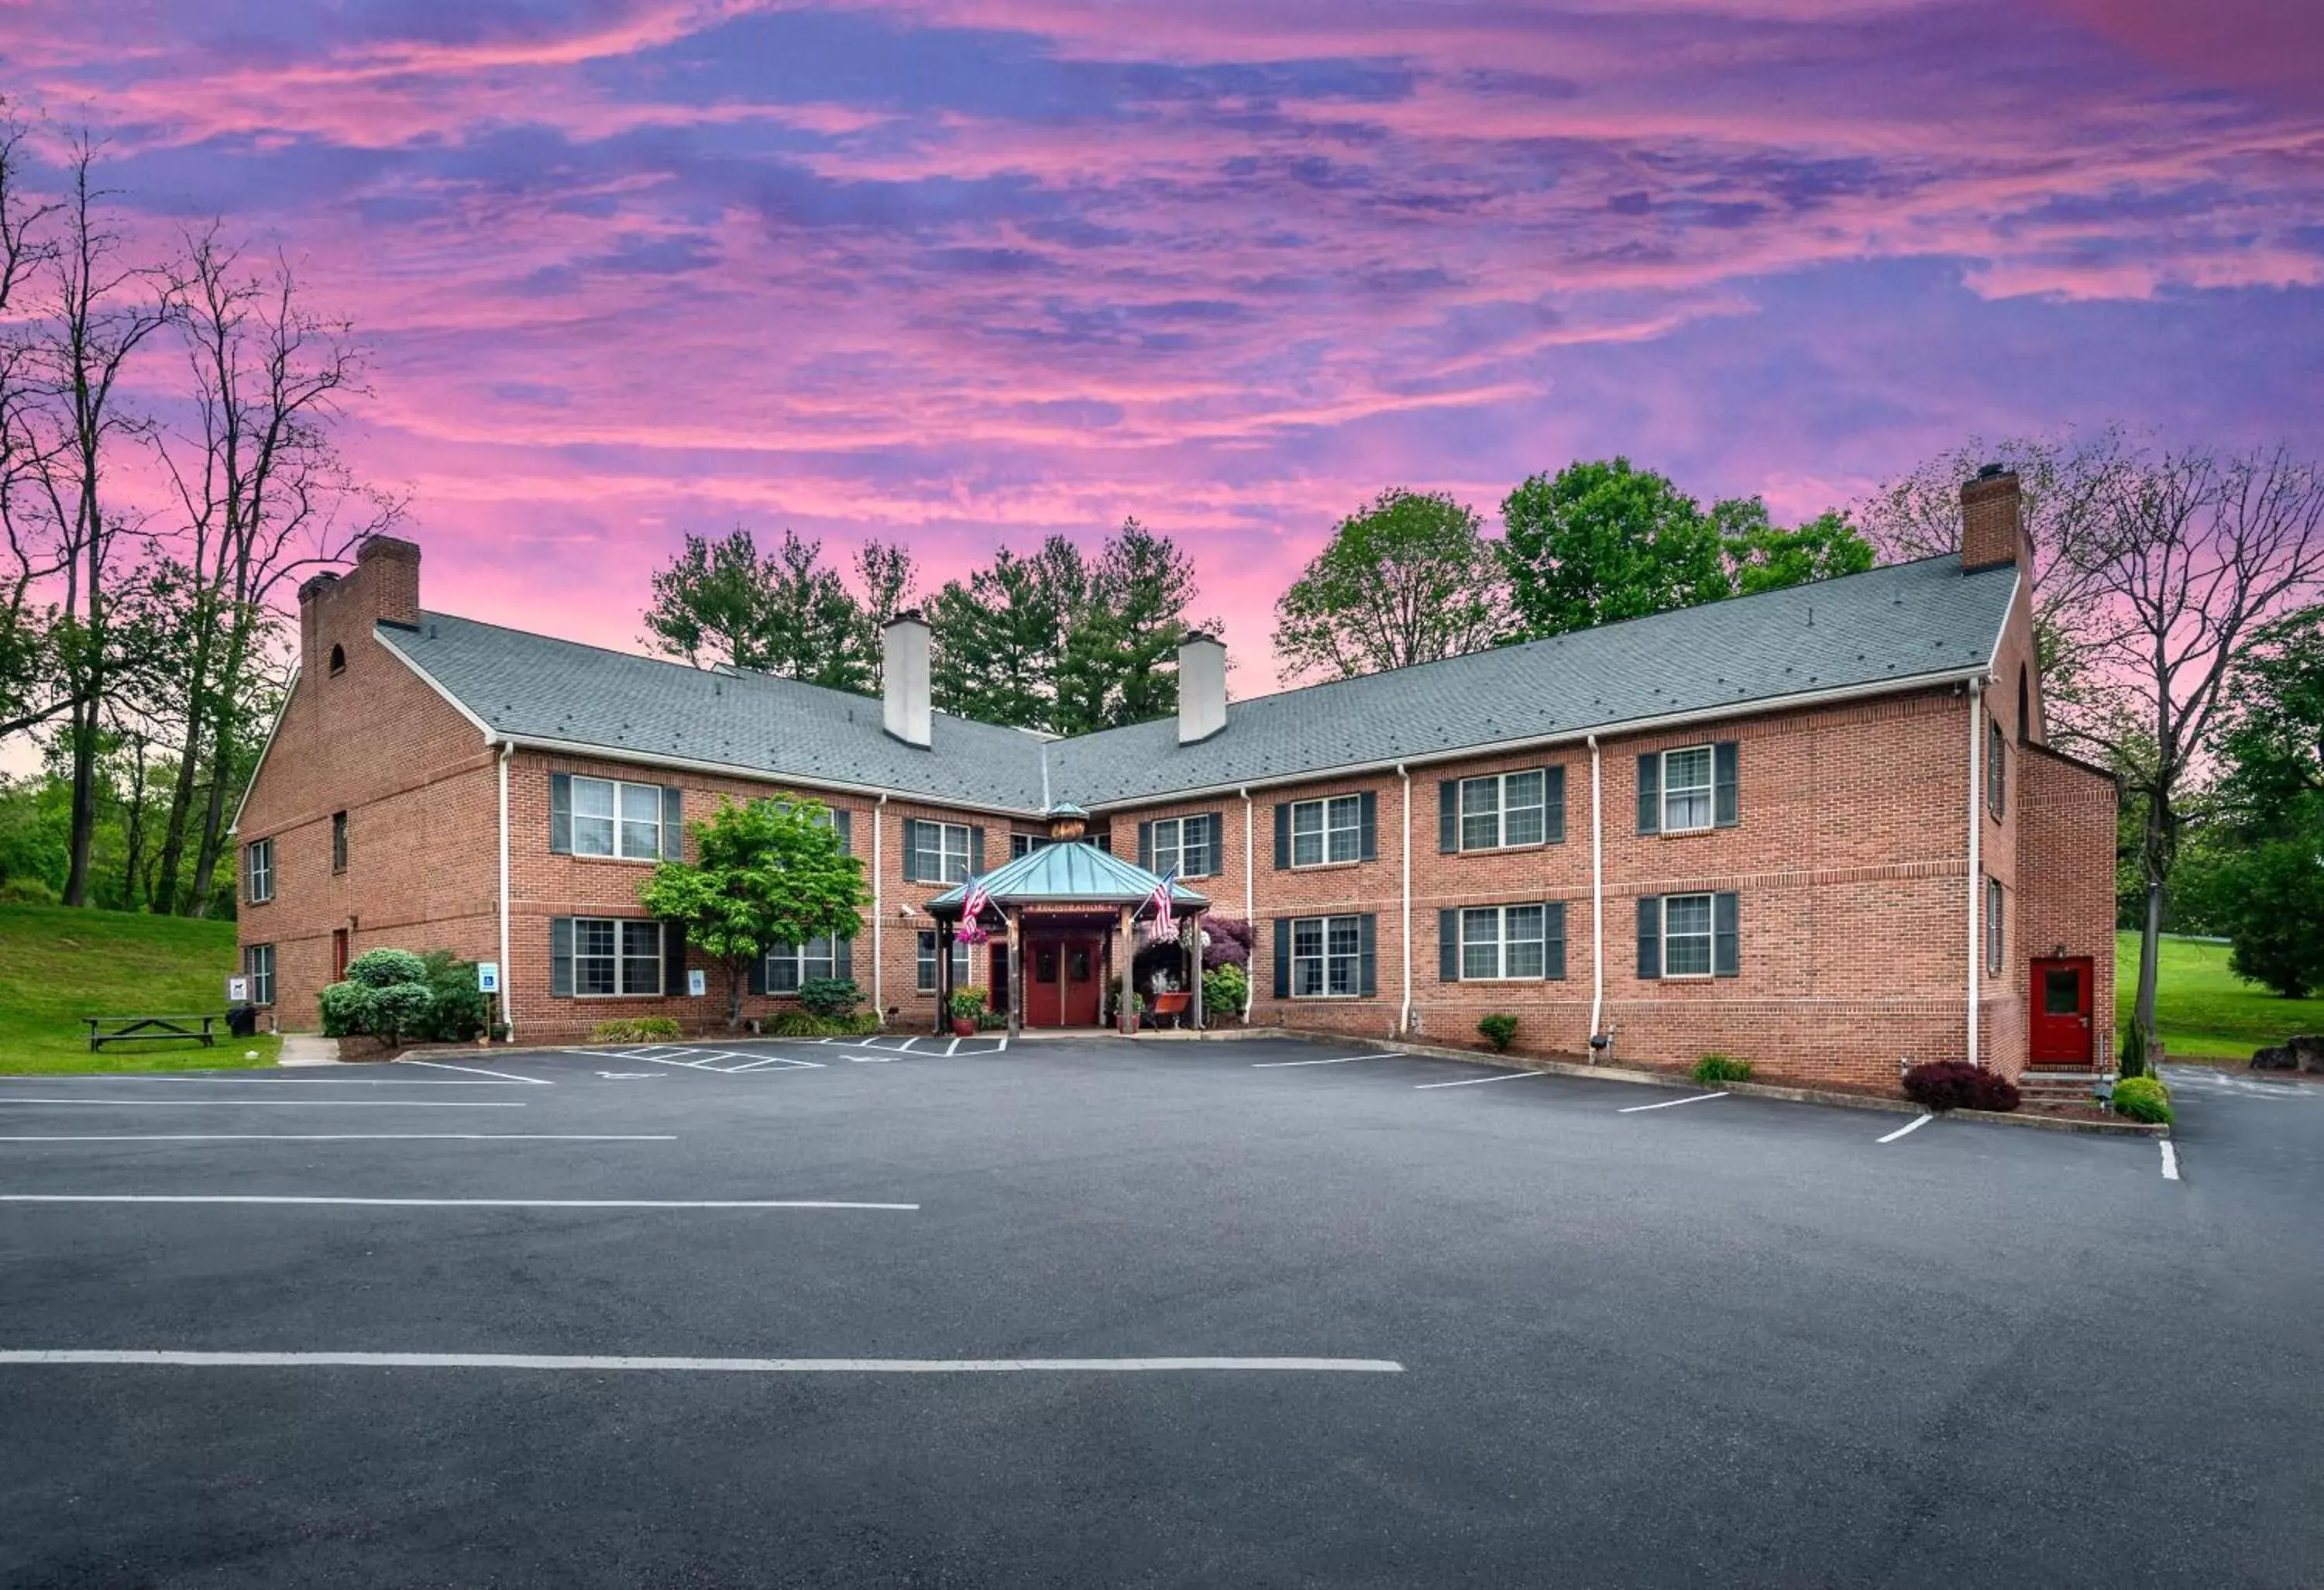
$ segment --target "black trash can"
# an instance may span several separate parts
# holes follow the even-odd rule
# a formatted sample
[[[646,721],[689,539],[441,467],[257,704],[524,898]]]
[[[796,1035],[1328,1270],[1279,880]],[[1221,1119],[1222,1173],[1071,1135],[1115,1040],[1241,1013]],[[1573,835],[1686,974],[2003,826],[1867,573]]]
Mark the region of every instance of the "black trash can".
[[[247,1003],[230,1007],[226,1014],[229,1034],[236,1039],[247,1039],[255,1035],[259,1012],[256,1006]]]

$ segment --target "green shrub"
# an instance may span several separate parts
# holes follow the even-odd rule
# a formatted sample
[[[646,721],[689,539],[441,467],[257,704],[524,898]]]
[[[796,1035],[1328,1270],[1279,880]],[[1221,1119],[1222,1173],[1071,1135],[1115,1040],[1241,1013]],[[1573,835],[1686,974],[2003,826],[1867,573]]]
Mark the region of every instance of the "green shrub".
[[[2167,1087],[2156,1078],[2145,1076],[2126,1077],[2115,1084],[2111,1096],[2113,1108],[2116,1114],[2137,1122],[2169,1124],[2175,1119]]]
[[[866,1012],[846,1017],[824,1017],[804,1011],[783,1011],[763,1020],[761,1030],[767,1036],[799,1038],[867,1036],[880,1031],[880,1020],[876,1013]]]
[[[988,1008],[988,994],[983,988],[973,986],[954,989],[948,996],[947,1012],[953,1020],[976,1021]]]
[[[402,985],[425,984],[429,968],[421,957],[409,951],[391,948],[381,948],[368,951],[351,961],[346,969],[346,981],[374,988]]]
[[[1476,1030],[1487,1039],[1496,1051],[1505,1051],[1510,1047],[1518,1028],[1518,1019],[1513,1015],[1503,1013],[1487,1014],[1479,1020]]]
[[[327,985],[318,994],[318,1008],[323,1035],[334,1038],[361,1035],[368,1031],[368,1016],[371,990],[352,981]]]
[[[0,903],[9,903],[53,906],[60,903],[60,896],[58,891],[42,878],[32,875],[17,875],[0,882]]]
[[[1692,1079],[1698,1083],[1711,1084],[1750,1081],[1755,1069],[1749,1062],[1720,1053],[1709,1053],[1702,1057],[1692,1069]]]
[[[862,996],[858,985],[852,979],[832,978],[812,978],[801,983],[798,995],[801,1007],[809,1013],[828,1018],[847,1018],[853,1015]]]
[[[591,1029],[589,1041],[598,1043],[656,1041],[679,1038],[683,1034],[679,1023],[674,1019],[663,1017],[606,1020],[596,1022]]]
[[[472,1040],[485,1029],[486,1013],[485,998],[477,988],[475,963],[456,958],[447,950],[436,950],[424,957],[425,980],[433,998],[430,1009],[410,1035],[420,1041],[465,1042]]]
[[[1224,1018],[1240,1016],[1249,992],[1249,978],[1243,967],[1227,963],[1204,973],[1203,990],[1205,1020],[1214,1022]]]

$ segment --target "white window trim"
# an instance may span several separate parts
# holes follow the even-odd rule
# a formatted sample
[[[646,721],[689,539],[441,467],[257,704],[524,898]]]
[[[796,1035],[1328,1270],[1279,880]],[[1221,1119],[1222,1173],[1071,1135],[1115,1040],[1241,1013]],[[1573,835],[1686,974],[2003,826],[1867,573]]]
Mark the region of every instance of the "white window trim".
[[[1660,907],[1660,944],[1661,978],[1665,980],[1691,981],[1711,981],[1716,978],[1717,935],[1717,897],[1715,892],[1693,892],[1662,896]],[[1705,969],[1701,972],[1675,972],[1671,969],[1669,906],[1673,900],[1700,900],[1705,902],[1705,930],[1700,935],[1691,933],[1684,936],[1692,939],[1701,937],[1705,948]]]
[[[667,926],[658,920],[632,917],[588,917],[576,915],[571,919],[573,926],[572,980],[574,999],[611,1000],[667,997]],[[600,994],[582,992],[580,965],[585,958],[593,961],[609,958],[593,955],[585,957],[580,952],[580,930],[584,922],[610,922],[615,925],[614,953],[610,958],[614,962],[615,992]],[[651,992],[632,991],[622,986],[622,968],[631,957],[624,953],[628,924],[650,924],[655,930],[656,985]]]
[[[1360,999],[1364,997],[1361,987],[1360,913],[1340,913],[1333,915],[1292,919],[1290,942],[1292,950],[1288,997],[1296,1000],[1325,1000]],[[1333,993],[1330,988],[1330,966],[1334,957],[1331,949],[1331,925],[1336,921],[1354,922],[1359,936],[1357,951],[1341,957],[1353,962],[1352,986],[1347,993]],[[1298,966],[1304,960],[1320,963],[1323,976],[1318,993],[1306,994],[1298,993]],[[1300,927],[1309,922],[1320,926],[1322,948],[1318,955],[1302,956],[1297,949]]]
[[[251,842],[245,848],[244,867],[249,905],[271,903],[274,897],[274,840],[270,837]],[[262,853],[265,858],[263,867],[257,862]],[[260,892],[259,883],[263,878],[263,892]]]
[[[825,953],[819,957],[809,956],[811,945],[771,948],[762,958],[767,994],[772,997],[795,997],[805,982],[812,979],[807,968],[811,962],[822,962],[830,969],[821,975],[836,978],[838,963],[837,946],[846,940],[844,936],[827,936],[824,938]],[[776,987],[773,974],[776,965],[786,962],[795,968],[797,976],[791,987],[779,989]],[[778,953],[786,948],[790,953],[787,956]]]
[[[932,819],[917,819],[916,837],[932,828],[937,831],[937,842],[934,853],[937,862],[937,876],[930,877],[921,865],[922,858],[932,853],[924,846],[917,846],[911,857],[916,882],[949,887],[966,882],[973,868],[973,835],[971,826],[936,821]],[[959,835],[960,876],[950,876],[945,864],[952,853],[950,837]]]
[[[1711,743],[1674,747],[1660,753],[1660,831],[1667,835],[1706,832],[1717,826],[1717,752]],[[1674,792],[1670,776],[1670,760],[1674,755],[1689,754],[1697,752],[1702,753],[1708,775],[1706,783],[1688,786],[1685,793],[1692,795],[1699,789],[1705,799],[1707,818],[1699,824],[1674,825],[1671,819],[1671,803]]]
[[[1462,982],[1537,983],[1550,981],[1547,972],[1547,907],[1540,902],[1525,901],[1511,905],[1461,907],[1456,920],[1459,938],[1456,947],[1456,960]],[[1519,975],[1508,973],[1508,953],[1512,941],[1508,934],[1508,912],[1517,910],[1536,910],[1542,913],[1539,938],[1517,942],[1539,945],[1544,970],[1537,974]],[[1492,911],[1495,915],[1494,944],[1496,972],[1489,975],[1472,975],[1468,969],[1467,954],[1471,942],[1467,931],[1470,911]]]
[[[1998,879],[1987,876],[1984,905],[1987,911],[1986,933],[1986,960],[1987,973],[1998,975],[2003,973],[2007,959],[2005,929],[2006,890]]]
[[[1362,807],[1360,795],[1351,794],[1297,800],[1290,803],[1290,866],[1295,870],[1356,864],[1362,860]],[[1317,834],[1321,846],[1321,858],[1304,863],[1297,859],[1301,811],[1315,808],[1320,814]],[[1332,806],[1341,801],[1352,806],[1356,815],[1352,823],[1335,829],[1331,821]],[[1348,834],[1354,855],[1335,859],[1331,855],[1332,838],[1334,832]]]
[[[927,946],[926,953],[922,954],[916,939],[916,994],[932,998],[936,992],[936,974],[939,966],[938,935],[931,930],[919,930]],[[972,947],[955,938],[952,948],[955,959],[954,989],[974,985]],[[924,968],[927,982],[920,982]]]
[[[274,1003],[276,945],[270,943],[244,946],[244,970],[249,984],[249,1003],[259,1006],[270,1007]],[[262,974],[253,966],[254,958],[263,950],[267,969]],[[263,997],[260,992],[263,984]]]
[[[1548,781],[1545,768],[1530,768],[1461,779],[1456,787],[1455,832],[1460,854],[1480,854],[1510,849],[1545,847],[1549,841],[1546,819]],[[1542,835],[1538,839],[1513,842],[1507,839],[1509,812],[1508,782],[1511,778],[1537,777],[1540,786],[1537,799],[1529,806],[1516,809],[1539,811]],[[1467,835],[1469,787],[1490,782],[1495,785],[1494,826],[1496,840],[1489,845],[1470,845]]]
[[[663,786],[576,773],[570,775],[572,837],[569,854],[583,860],[643,862],[659,862],[664,843],[663,820],[666,796]],[[613,848],[609,852],[583,851],[578,843],[580,823],[609,820],[594,815],[585,816],[579,809],[578,791],[584,784],[607,785],[613,789],[612,827]],[[655,802],[655,843],[651,854],[631,854],[623,846],[622,790],[631,789],[652,791]]]
[[[1151,871],[1166,876],[1176,867],[1180,877],[1208,877],[1217,874],[1218,860],[1210,843],[1209,818],[1206,815],[1157,819],[1152,822],[1149,839]],[[1187,824],[1196,824],[1204,835],[1201,849],[1205,864],[1200,872],[1185,867],[1185,835]],[[1166,826],[1172,833],[1171,842],[1166,846],[1163,836]],[[1166,847],[1172,860],[1165,865]]]

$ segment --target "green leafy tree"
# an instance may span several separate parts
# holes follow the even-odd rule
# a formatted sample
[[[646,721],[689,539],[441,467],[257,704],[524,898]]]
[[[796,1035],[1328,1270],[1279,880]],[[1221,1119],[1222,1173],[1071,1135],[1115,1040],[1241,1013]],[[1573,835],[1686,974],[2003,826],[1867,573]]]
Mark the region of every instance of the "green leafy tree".
[[[2312,607],[2274,624],[2236,671],[2227,693],[2239,705],[2218,737],[2218,759],[2224,770],[2205,804],[2218,821],[2200,835],[2223,830],[2216,879],[2203,889],[2195,836],[2182,842],[2172,877],[2171,904],[2182,919],[2190,894],[2209,897],[2218,924],[2232,940],[2231,969],[2289,998],[2324,985],[2324,607]]]
[[[1053,720],[1056,685],[1069,617],[1085,595],[1085,574],[1077,584],[1067,569],[1079,567],[1079,552],[1061,538],[1053,538],[1038,557],[1025,559],[1002,547],[990,566],[944,585],[930,603],[933,703],[941,710],[984,722],[1047,729]]]
[[[1335,527],[1332,540],[1277,602],[1274,645],[1290,677],[1346,678],[1480,651],[1493,645],[1509,628],[1508,592],[1498,550],[1485,538],[1476,512],[1446,494],[1418,494],[1393,487]]]
[[[1661,474],[1635,468],[1625,457],[1609,460],[1574,462],[1553,476],[1536,475],[1510,492],[1502,505],[1505,557],[1518,633],[1525,638],[1539,638],[1720,599],[1731,593],[1718,523]]]
[[[1072,735],[1145,721],[1176,713],[1177,704],[1176,651],[1191,627],[1185,615],[1198,592],[1191,559],[1172,541],[1129,517],[1103,548],[1090,578],[1089,596],[1068,636],[1065,666],[1075,687],[1067,694],[1074,709],[1058,713],[1056,732]]]
[[[1877,552],[1844,511],[1831,510],[1797,527],[1786,529],[1773,524],[1764,501],[1755,498],[1725,500],[1715,506],[1711,513],[1719,527],[1735,594],[1748,595],[1867,571],[1876,565]]]
[[[2233,891],[2227,909],[2231,970],[2283,997],[2298,1000],[2324,983],[2324,849],[2318,837],[2265,841],[2246,850],[2232,865]]]
[[[914,580],[914,567],[908,550],[881,543],[869,542],[858,553],[855,572],[865,595],[860,599],[837,570],[822,562],[822,545],[786,530],[779,546],[761,552],[750,531],[739,528],[717,541],[689,534],[673,561],[652,577],[652,599],[643,617],[650,639],[658,649],[701,667],[711,661],[860,693],[876,688],[879,675],[879,627],[905,602]]]
[[[760,799],[740,805],[724,799],[713,816],[687,823],[698,860],[662,862],[639,891],[641,904],[657,918],[683,926],[689,946],[727,972],[729,1028],[739,1026],[744,979],[751,965],[775,944],[804,944],[817,938],[853,936],[868,901],[862,861],[845,851],[826,807],[813,800]]]

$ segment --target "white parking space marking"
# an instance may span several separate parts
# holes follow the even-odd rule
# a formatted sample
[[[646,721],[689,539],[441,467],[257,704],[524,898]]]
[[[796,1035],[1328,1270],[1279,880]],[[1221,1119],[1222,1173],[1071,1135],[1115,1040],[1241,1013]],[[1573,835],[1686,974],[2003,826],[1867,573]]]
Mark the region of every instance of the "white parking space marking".
[[[1212,1357],[985,1359],[710,1358],[490,1354],[200,1352],[195,1351],[0,1349],[0,1366],[122,1365],[246,1368],[353,1367],[661,1372],[678,1373],[927,1374],[1019,1373],[1402,1373],[1405,1366],[1392,1360],[1315,1357]]]
[[[60,1205],[69,1204],[449,1207],[697,1210],[790,1210],[915,1212],[918,1204],[822,1200],[707,1200],[448,1198],[249,1195],[0,1194],[0,1203]]]
[[[1546,1076],[1550,1073],[1520,1070],[1452,1081],[1417,1085],[1417,1089],[1422,1090],[1462,1086]]]
[[[1342,1064],[1355,1061],[1395,1058],[1406,1058],[1402,1051],[1382,1051],[1324,1058],[1303,1059],[1299,1060],[1254,1063],[1251,1068],[1286,1068],[1303,1067]]]
[[[747,1063],[723,1068],[725,1074],[739,1074],[769,1068],[825,1068],[820,1062],[779,1056],[770,1056],[749,1059]]]
[[[475,1077],[492,1078],[505,1083],[544,1086],[555,1086],[547,1079],[519,1077],[501,1072],[446,1063],[405,1059],[394,1063],[462,1073]]]
[[[1,1135],[0,1142],[36,1143],[171,1142],[676,1142],[675,1134],[433,1133],[177,1133],[170,1134]]]
[[[842,1057],[853,1063],[876,1063],[882,1064],[892,1063],[897,1057],[890,1055],[870,1055],[857,1054]]]
[[[1663,1109],[1688,1104],[1731,1096],[1724,1092],[1711,1093],[1646,1105],[1625,1107],[1616,1112],[1625,1114]]]
[[[710,1064],[708,1058],[699,1060],[682,1060],[656,1055],[636,1054],[621,1057],[627,1059],[685,1069],[715,1069]],[[695,1051],[676,1051],[683,1054]]]
[[[2160,1141],[2162,1174],[2164,1179],[2175,1181],[2181,1179],[2179,1161],[2174,1144],[2168,1138]]]
[[[213,1106],[240,1107],[376,1108],[522,1108],[528,1105],[514,1101],[422,1101],[409,1099],[306,1099],[193,1097],[166,1100],[80,1097],[28,1097],[0,1095],[0,1107],[28,1105],[96,1107],[173,1108]]]
[[[1877,1139],[1877,1142],[1884,1144],[1895,1141],[1915,1131],[1927,1123],[1934,1118],[1932,1114],[1923,1114],[1904,1126]]]

